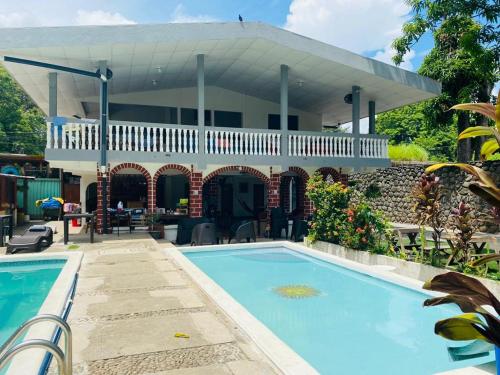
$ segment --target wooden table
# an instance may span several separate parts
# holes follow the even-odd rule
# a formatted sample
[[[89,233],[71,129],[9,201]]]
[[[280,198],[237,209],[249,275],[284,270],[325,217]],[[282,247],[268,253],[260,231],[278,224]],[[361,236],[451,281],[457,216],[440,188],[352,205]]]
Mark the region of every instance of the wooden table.
[[[64,238],[64,244],[67,244],[69,236],[69,221],[73,219],[90,219],[90,243],[94,243],[94,231],[95,215],[91,213],[80,213],[78,214],[67,214],[63,216]]]
[[[178,220],[190,217],[188,215],[180,214],[160,214],[159,217],[159,221],[160,221],[165,225],[173,224],[177,224]]]
[[[110,213],[111,231],[111,233],[113,233],[115,224],[116,222],[117,228],[117,234],[119,237],[120,233],[120,225],[123,219],[124,220],[125,220],[127,225],[129,228],[129,233],[132,233],[132,228],[133,230],[131,219],[131,214],[128,212],[122,212],[118,213]]]
[[[8,221],[9,228],[8,226],[9,231],[8,234],[9,240],[12,238],[13,234],[13,216],[9,214],[10,215],[0,215],[0,247],[1,247],[5,246],[4,235],[4,231],[5,225],[4,223]]]
[[[398,223],[391,223],[393,233],[399,237],[400,249],[417,249],[421,248],[419,244],[417,244],[416,240],[420,232],[420,226],[412,224]],[[403,240],[403,235],[406,235],[410,241],[409,245],[404,245]],[[397,242],[393,245],[397,246]]]
[[[472,245],[476,255],[480,254],[488,243],[499,242],[500,244],[500,235],[479,232],[473,235],[470,241]],[[447,241],[451,249],[451,253],[449,257],[445,266],[448,267],[452,262],[458,253],[458,249],[455,248],[453,241],[456,237],[455,233],[448,231],[442,232],[441,238]]]

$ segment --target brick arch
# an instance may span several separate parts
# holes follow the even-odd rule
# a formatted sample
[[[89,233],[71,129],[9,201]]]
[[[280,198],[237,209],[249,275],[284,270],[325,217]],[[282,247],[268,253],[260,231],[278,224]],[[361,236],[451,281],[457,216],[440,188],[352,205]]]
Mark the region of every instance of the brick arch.
[[[331,175],[335,182],[341,182],[346,185],[347,183],[347,175],[339,173],[337,170],[331,167],[322,167],[318,169],[317,169],[315,173],[320,173],[323,177],[325,180],[328,175]]]
[[[127,163],[122,163],[118,165],[111,169],[109,173],[110,179],[110,190],[111,188],[111,181],[114,175],[118,174],[121,170],[128,169],[134,169],[138,171],[145,177],[147,185],[147,195],[148,201],[147,206],[149,212],[153,212],[154,208],[155,198],[155,194],[154,187],[152,183],[152,179],[150,173],[142,166],[138,164],[134,163],[126,162]],[[112,191],[109,192],[112,194]]]
[[[206,176],[203,180],[203,184],[204,184],[213,178],[225,172],[236,171],[240,171],[248,173],[256,177],[266,184],[268,188],[270,185],[270,179],[263,173],[251,167],[243,166],[227,166],[218,169],[212,172]]]
[[[180,171],[183,175],[185,175],[190,181],[191,175],[191,171],[187,168],[181,165],[177,164],[166,164],[159,168],[155,174],[153,178],[153,184],[156,185],[158,179],[162,174],[168,170],[172,170],[172,169]]]
[[[304,212],[304,217],[309,216],[312,212],[312,204],[306,194],[306,186],[307,182],[310,177],[309,175],[303,168],[295,166],[290,166],[287,172],[281,172],[280,178],[284,177],[285,173],[292,172],[298,175],[302,181],[302,186],[300,187],[299,198],[299,203],[302,203],[303,208]],[[281,202],[282,205],[286,202]]]
[[[152,203],[152,207],[156,207],[157,201],[156,203],[157,187],[158,180],[161,175],[168,170],[172,170],[172,169],[180,171],[183,175],[187,177],[189,185],[189,214],[192,215],[194,211],[193,206],[196,199],[193,195],[192,188],[193,186],[192,175],[191,171],[187,168],[181,165],[177,164],[166,164],[159,168],[154,175],[152,183],[153,189]]]

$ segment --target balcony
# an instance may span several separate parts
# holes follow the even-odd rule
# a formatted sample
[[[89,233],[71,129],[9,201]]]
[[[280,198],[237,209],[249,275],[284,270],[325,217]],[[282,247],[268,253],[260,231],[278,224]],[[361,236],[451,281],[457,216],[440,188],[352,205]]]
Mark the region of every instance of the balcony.
[[[108,129],[107,149],[109,162],[123,162],[194,163],[200,166],[215,164],[306,166],[361,167],[383,167],[388,165],[388,141],[387,137],[363,133],[358,139],[350,134],[337,133],[290,131],[284,134],[280,131],[243,128],[227,128],[205,127],[203,132],[194,126],[110,121]],[[90,120],[73,120],[62,125],[57,125],[52,121],[47,122],[46,159],[52,162],[57,160],[98,162],[99,158],[99,122]],[[356,142],[359,142],[359,153],[356,157]]]

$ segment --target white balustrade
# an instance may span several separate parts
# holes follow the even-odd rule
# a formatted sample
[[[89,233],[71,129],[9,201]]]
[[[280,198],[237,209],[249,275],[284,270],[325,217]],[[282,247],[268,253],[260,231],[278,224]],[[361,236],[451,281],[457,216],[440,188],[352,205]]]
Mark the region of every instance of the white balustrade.
[[[378,159],[383,158],[388,158],[388,139],[376,138],[360,137],[360,158],[376,158]]]
[[[205,152],[209,154],[240,155],[250,155],[275,156],[280,155],[280,150],[281,134],[268,132],[247,132],[239,130],[238,131],[216,130],[205,130]]]
[[[354,138],[352,137],[327,135],[313,135],[291,134],[290,133],[288,141],[289,156],[308,157],[354,157]]]

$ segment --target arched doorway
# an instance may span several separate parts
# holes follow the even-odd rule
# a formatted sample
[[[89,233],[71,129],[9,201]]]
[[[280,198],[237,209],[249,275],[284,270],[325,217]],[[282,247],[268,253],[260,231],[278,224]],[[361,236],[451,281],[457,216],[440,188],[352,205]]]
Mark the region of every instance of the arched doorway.
[[[320,173],[325,181],[334,182],[341,182],[345,184],[347,179],[346,176],[340,173],[335,169],[330,167],[323,167],[316,170],[316,173]]]
[[[267,206],[269,185],[270,183],[269,178],[259,171],[250,167],[238,166],[229,166],[217,170],[211,173],[204,178],[203,183],[202,195],[203,199],[203,212],[204,216],[216,218],[220,227],[227,229],[232,223],[247,219],[261,221],[267,217]]]
[[[282,173],[280,181],[280,198],[281,206],[286,213],[294,217],[306,217],[310,212],[310,205],[309,200],[305,194],[307,181],[309,177],[306,171],[299,167],[290,167],[288,171]]]
[[[94,182],[88,185],[86,189],[85,198],[85,210],[90,213],[96,211],[97,209],[97,184],[98,183]]]
[[[155,174],[153,181],[153,185],[155,189],[155,207],[161,209],[161,211],[170,212],[177,211],[184,214],[188,214],[188,208],[183,205],[186,200],[189,202],[190,194],[190,171],[186,168],[180,165],[173,164],[169,164],[160,168]]]
[[[151,194],[150,189],[151,177],[145,168],[135,163],[124,163],[117,166],[110,171],[110,208],[116,208],[120,200],[123,204],[124,208],[140,208],[151,209]]]

